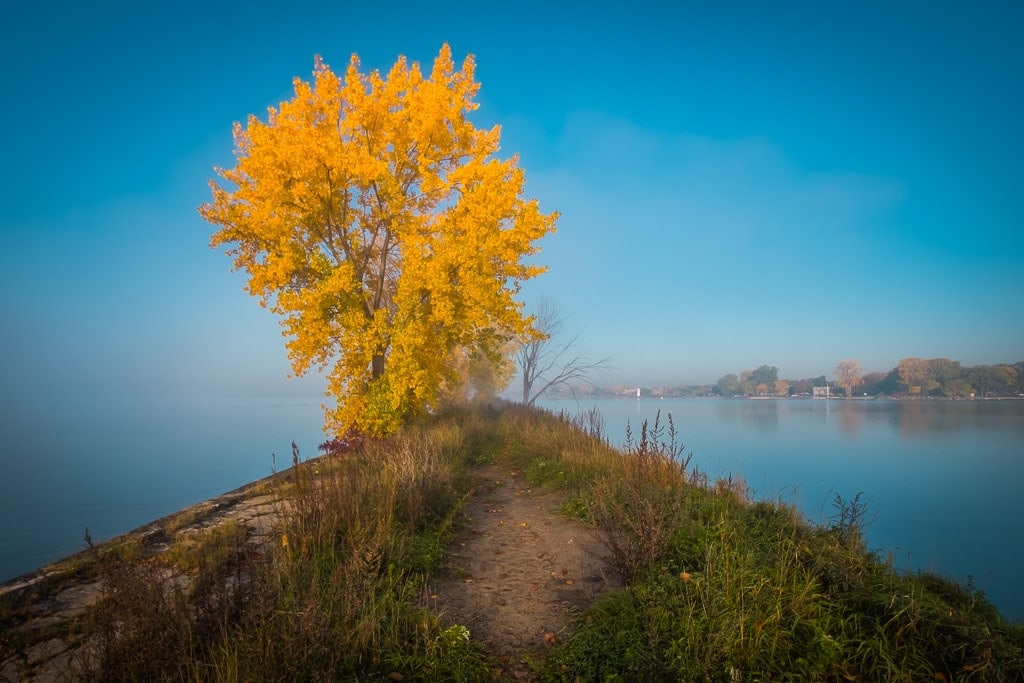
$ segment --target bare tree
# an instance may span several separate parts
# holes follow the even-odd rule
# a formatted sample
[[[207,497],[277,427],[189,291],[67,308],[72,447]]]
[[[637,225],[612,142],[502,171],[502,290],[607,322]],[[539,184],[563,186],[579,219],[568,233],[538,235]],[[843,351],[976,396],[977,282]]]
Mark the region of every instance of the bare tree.
[[[609,358],[594,360],[576,348],[582,332],[577,333],[565,342],[560,342],[555,339],[563,329],[567,318],[551,300],[543,299],[536,312],[534,327],[543,336],[523,343],[518,350],[516,358],[522,377],[522,400],[524,404],[531,405],[548,390],[560,386],[570,386],[570,382],[584,380],[593,372],[607,369]]]
[[[837,385],[846,389],[846,394],[848,398],[851,396],[853,387],[858,386],[862,381],[862,369],[860,364],[856,359],[842,360],[838,363],[835,372]]]

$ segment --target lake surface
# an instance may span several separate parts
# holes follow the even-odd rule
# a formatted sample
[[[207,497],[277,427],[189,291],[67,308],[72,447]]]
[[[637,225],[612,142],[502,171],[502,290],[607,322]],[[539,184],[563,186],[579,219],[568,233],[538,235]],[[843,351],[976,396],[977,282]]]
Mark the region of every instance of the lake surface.
[[[605,418],[605,429],[613,443],[622,443],[628,421],[636,438],[644,419],[652,423],[657,413],[672,414],[680,439],[693,454],[692,464],[713,477],[741,474],[758,499],[782,499],[795,504],[812,521],[828,520],[835,512],[832,503],[837,492],[848,501],[860,492],[875,520],[866,530],[869,547],[894,556],[896,567],[907,570],[924,569],[965,581],[969,576],[1006,616],[1024,621],[1024,452],[1024,401],[886,401],[645,399],[595,401],[546,401],[544,407],[573,414],[596,406]]]
[[[191,505],[272,474],[275,454],[277,468],[284,469],[291,464],[291,443],[294,439],[305,459],[319,454],[317,447],[324,439],[319,399],[221,399],[113,402],[109,399],[71,405],[52,402],[44,408],[29,406],[18,415],[5,415],[0,439],[0,582],[82,549],[86,526],[95,541],[105,540]]]

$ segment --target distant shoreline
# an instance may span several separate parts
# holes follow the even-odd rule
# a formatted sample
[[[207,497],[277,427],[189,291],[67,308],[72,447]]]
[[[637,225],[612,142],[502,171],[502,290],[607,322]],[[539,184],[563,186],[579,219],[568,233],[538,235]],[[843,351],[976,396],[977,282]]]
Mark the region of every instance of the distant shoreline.
[[[638,397],[633,395],[588,395],[546,397],[542,400],[552,401],[612,400],[673,399],[702,400],[793,400],[802,401],[806,400],[821,401],[829,400],[850,401],[873,401],[929,402],[1016,401],[1024,401],[1024,396],[956,397],[930,396],[921,397],[905,396],[835,396],[819,397],[803,395],[797,396],[756,396],[744,395],[728,396],[706,395],[643,395]]]

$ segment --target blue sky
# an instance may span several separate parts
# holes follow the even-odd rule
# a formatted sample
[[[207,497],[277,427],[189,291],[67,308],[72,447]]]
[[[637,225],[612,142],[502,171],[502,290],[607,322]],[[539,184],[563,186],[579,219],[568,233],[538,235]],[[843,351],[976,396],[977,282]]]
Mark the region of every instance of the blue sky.
[[[319,393],[318,381],[292,381],[276,319],[242,291],[243,279],[208,242],[212,228],[197,216],[215,164],[231,166],[231,124],[291,96],[291,77],[309,78],[316,53],[340,71],[354,51],[368,68],[387,70],[399,53],[428,65],[445,40],[459,60],[474,53],[482,88],[477,122],[503,125],[503,153],[519,153],[531,194],[562,214],[558,233],[545,239],[540,259],[551,271],[523,289],[528,305],[550,296],[567,314],[592,356],[611,356],[614,369],[601,382],[645,385],[713,382],[721,375],[769,363],[790,378],[830,375],[839,359],[858,358],[866,370],[890,370],[903,356],[950,357],[971,365],[1024,359],[1024,170],[1024,4],[1019,2],[697,3],[546,3],[407,4],[277,2],[57,3],[8,5],[0,22],[2,97],[0,255],[5,317],[0,353],[5,399],[106,394],[255,395]]]

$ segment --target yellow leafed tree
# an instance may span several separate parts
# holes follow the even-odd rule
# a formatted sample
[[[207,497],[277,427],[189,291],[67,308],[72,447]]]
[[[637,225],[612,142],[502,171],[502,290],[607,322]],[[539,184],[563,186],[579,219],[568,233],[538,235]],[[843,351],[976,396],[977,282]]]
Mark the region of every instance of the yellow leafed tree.
[[[198,208],[203,218],[219,227],[210,245],[226,245],[235,267],[248,273],[247,290],[280,317],[293,370],[299,376],[314,367],[327,372],[327,394],[337,402],[327,409],[327,427],[339,435],[353,429],[372,434],[390,433],[406,418],[435,405],[441,386],[453,383],[457,354],[498,359],[511,339],[537,336],[515,297],[522,282],[546,270],[525,258],[540,251],[534,242],[554,230],[557,213],[542,214],[537,201],[524,198],[524,175],[515,158],[498,159],[500,128],[477,129],[466,116],[477,108],[474,62],[470,55],[456,71],[448,44],[443,46],[426,78],[418,65],[400,57],[387,75],[361,73],[358,57],[353,55],[343,79],[317,58],[311,84],[295,78],[295,97],[269,110],[266,123],[253,116],[234,128],[236,166],[215,171],[226,183],[211,181],[213,200]]]

